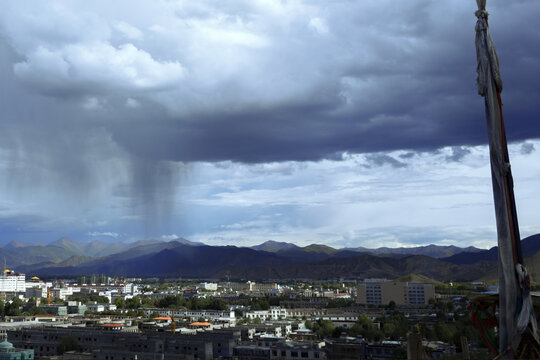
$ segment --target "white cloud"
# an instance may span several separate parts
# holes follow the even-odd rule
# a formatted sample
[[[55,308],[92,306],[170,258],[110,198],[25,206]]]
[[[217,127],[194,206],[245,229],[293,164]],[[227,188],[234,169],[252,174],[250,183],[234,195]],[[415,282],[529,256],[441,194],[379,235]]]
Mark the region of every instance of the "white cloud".
[[[120,32],[126,37],[130,39],[135,39],[135,40],[143,38],[143,34],[138,28],[127,23],[122,21],[115,21],[113,24],[114,28]]]
[[[230,241],[251,245],[271,239],[305,245],[315,242],[349,247],[410,246],[434,243],[446,245],[489,247],[497,245],[488,152],[487,146],[465,147],[458,161],[453,160],[456,150],[449,147],[433,152],[416,153],[409,157],[404,150],[383,154],[404,161],[407,167],[393,167],[386,164],[369,163],[370,156],[351,155],[344,161],[326,161],[303,163],[301,171],[294,171],[296,163],[281,163],[250,166],[235,164],[219,167],[199,165],[197,184],[183,189],[185,203],[200,206],[214,214],[227,214],[226,219],[211,228],[190,234],[188,238],[216,244]],[[510,144],[510,153],[514,174],[516,199],[523,237],[540,232],[536,217],[540,196],[537,191],[540,168],[539,152],[522,152],[522,144]],[[540,141],[528,141],[528,148],[538,148]]]
[[[115,232],[97,232],[93,231],[95,232],[88,232],[87,234],[88,236],[97,237],[101,237],[103,236],[117,238],[121,235]]]
[[[185,69],[178,61],[157,61],[148,53],[129,43],[115,47],[106,42],[99,42],[88,44],[69,44],[57,49],[51,49],[41,46],[25,55],[27,60],[14,64],[14,73],[23,80],[47,91],[63,91],[86,92],[123,90],[129,93],[144,90],[163,90],[175,85],[185,76]]]
[[[309,20],[309,26],[313,28],[316,32],[322,35],[326,35],[329,31],[328,25],[326,23],[323,19],[316,17]]]

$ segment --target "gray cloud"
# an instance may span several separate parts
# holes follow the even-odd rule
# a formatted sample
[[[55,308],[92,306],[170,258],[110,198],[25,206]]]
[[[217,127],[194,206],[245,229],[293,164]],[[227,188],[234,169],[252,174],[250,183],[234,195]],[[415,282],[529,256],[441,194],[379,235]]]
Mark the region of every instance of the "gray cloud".
[[[452,161],[460,161],[466,156],[472,152],[467,148],[462,146],[454,146],[456,147],[452,147],[452,154],[447,156],[446,157],[447,160]]]
[[[407,166],[407,164],[396,159],[388,155],[384,154],[369,154],[365,156],[368,163],[366,167],[378,166],[389,165],[395,168],[402,168]]]
[[[411,152],[405,152],[407,153],[400,154],[399,157],[403,159],[409,159],[413,158],[416,154],[417,153]]]
[[[525,143],[523,144],[522,144],[520,152],[522,153],[520,154],[530,154],[536,150],[534,144],[529,143]]]

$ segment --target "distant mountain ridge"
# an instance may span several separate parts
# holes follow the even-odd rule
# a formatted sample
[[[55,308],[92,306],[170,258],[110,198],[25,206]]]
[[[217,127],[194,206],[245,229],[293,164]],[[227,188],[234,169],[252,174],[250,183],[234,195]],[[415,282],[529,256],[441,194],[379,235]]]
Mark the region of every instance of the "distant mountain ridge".
[[[455,280],[473,280],[490,272],[496,267],[495,263],[489,262],[467,265],[456,265],[423,255],[417,255],[395,258],[364,254],[348,250],[339,250],[326,246],[311,245],[303,248],[295,247],[271,252],[232,246],[193,246],[176,241],[166,242],[138,246],[123,252],[95,259],[75,259],[60,264],[26,268],[39,276],[71,276],[96,273],[112,275],[122,275],[140,277],[174,277],[203,278],[230,277],[238,279],[300,279],[363,278],[373,277],[396,278],[413,273],[444,281]]]
[[[280,242],[270,240],[255,246],[251,246],[252,249],[279,253],[283,254],[288,253],[311,252],[316,253],[324,253],[330,255],[341,252],[354,252],[365,253],[375,255],[401,256],[416,255],[424,255],[436,258],[445,258],[462,252],[473,253],[484,251],[483,250],[472,246],[461,248],[453,245],[447,246],[443,246],[431,244],[425,246],[392,248],[386,247],[374,248],[374,249],[362,247],[350,248],[340,248],[336,249],[326,245],[317,244],[313,244],[303,247],[298,246],[292,243]]]
[[[498,261],[498,247],[496,246],[488,250],[484,250],[472,253],[468,252],[463,252],[444,259],[442,260],[455,264],[471,264],[480,261]],[[523,239],[522,238],[521,245],[524,258],[531,256],[540,251],[540,234],[536,234]]]
[[[74,257],[95,258],[99,258],[113,254],[128,251],[133,248],[141,246],[146,246],[154,244],[164,244],[164,242],[157,240],[142,240],[135,242],[116,242],[112,243],[95,240],[91,242],[80,242],[64,237],[46,244],[34,244],[15,241],[11,241],[0,248],[0,258],[6,257],[8,268],[15,268],[19,271],[23,271],[41,266],[45,267],[60,263]],[[200,243],[195,243],[185,239],[180,238],[176,239],[177,243],[184,243],[199,247]]]
[[[271,240],[269,240],[265,242],[255,246],[251,246],[250,248],[255,250],[262,251],[273,252],[277,252],[283,250],[288,250],[298,248],[298,246],[294,244],[285,242],[279,242]]]
[[[471,246],[463,248],[452,245],[448,246],[443,246],[431,244],[430,245],[413,247],[404,247],[394,248],[382,247],[374,249],[370,249],[362,247],[354,248],[355,251],[363,252],[375,255],[424,255],[436,258],[444,258],[463,252],[476,253],[484,250]]]
[[[0,248],[0,256],[8,258],[8,266],[17,268],[21,271],[35,269],[38,265],[44,267],[51,267],[72,257],[100,258],[129,251],[136,248],[143,247],[139,250],[148,253],[154,248],[143,248],[154,244],[158,248],[169,247],[173,245],[162,245],[168,243],[157,240],[142,240],[134,242],[107,242],[99,240],[88,242],[80,242],[64,237],[46,244],[11,241]],[[326,245],[314,244],[302,247],[289,243],[270,240],[250,248],[257,251],[264,251],[277,254],[282,257],[286,258],[291,262],[298,262],[321,261],[331,257],[341,257],[354,256],[360,253],[398,257],[403,257],[409,255],[427,255],[433,257],[443,257],[447,254],[470,250],[475,251],[479,250],[475,248],[464,248],[432,245],[410,248],[401,248],[393,249],[389,248],[369,249],[364,248],[348,249],[336,249]],[[172,241],[173,244],[182,244],[190,246],[206,246],[199,242],[193,242],[183,238],[179,238]]]
[[[231,246],[210,246],[180,238],[169,242],[152,240],[133,243],[118,243],[114,246],[106,246],[101,242],[79,243],[66,238],[62,238],[44,246],[11,244],[0,248],[0,254],[22,256],[25,251],[27,256],[20,260],[16,270],[39,276],[70,276],[96,274],[119,275],[142,277],[232,278],[260,280],[267,279],[320,279],[353,278],[358,279],[374,277],[390,279],[415,274],[439,281],[471,281],[490,274],[497,268],[496,258],[492,258],[493,249],[467,252],[440,259],[422,254],[409,255],[401,253],[405,249],[439,255],[462,248],[433,245],[413,248],[399,248],[394,254],[386,248],[380,249],[382,256],[363,252],[364,248],[350,249],[336,249],[326,245],[314,244],[302,247],[287,243],[267,242],[250,248]],[[523,240],[522,244],[525,254],[540,248],[540,234]],[[463,263],[453,263],[458,256],[475,257],[474,261]],[[10,256],[10,266],[14,266],[15,262]]]
[[[137,247],[123,253],[116,254],[86,262],[79,266],[63,267],[52,267],[35,269],[36,273],[43,276],[58,275],[77,275],[97,273],[110,274],[126,274],[139,277],[154,276],[210,277],[229,266],[255,266],[263,264],[282,265],[287,264],[287,260],[271,253],[245,248],[230,246],[193,246],[174,242],[162,243],[164,244]]]
[[[418,274],[440,281],[473,281],[496,268],[496,264],[489,262],[480,262],[476,264],[464,265],[455,265],[423,255],[413,255],[401,258],[381,257],[368,254],[357,255],[357,256],[339,258],[335,257],[320,261],[309,263],[298,263],[285,266],[275,266],[261,265],[254,267],[230,267],[219,273],[221,277],[225,272],[234,278],[257,279],[335,279],[346,278],[350,279],[383,278],[391,279],[409,275],[413,273]]]

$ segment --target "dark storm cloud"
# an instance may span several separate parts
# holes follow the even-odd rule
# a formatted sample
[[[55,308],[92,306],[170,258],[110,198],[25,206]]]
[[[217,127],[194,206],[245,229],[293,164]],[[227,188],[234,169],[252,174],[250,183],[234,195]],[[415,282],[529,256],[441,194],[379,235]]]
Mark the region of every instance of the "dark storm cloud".
[[[20,52],[12,62],[13,71],[28,90],[56,99],[73,99],[60,110],[48,103],[55,120],[48,119],[47,128],[65,127],[65,122],[72,122],[70,131],[95,131],[95,125],[111,134],[114,141],[128,152],[144,159],[174,161],[216,161],[229,160],[251,163],[272,161],[333,159],[341,153],[375,152],[399,149],[432,150],[442,146],[474,145],[486,142],[482,99],[475,94],[474,7],[435,5],[425,0],[388,11],[373,4],[363,7],[349,3],[337,4],[321,17],[291,18],[289,34],[276,27],[275,33],[261,32],[272,41],[283,41],[265,50],[259,34],[233,40],[256,44],[247,70],[232,73],[238,78],[230,78],[204,87],[188,83],[184,89],[183,78],[200,76],[202,81],[208,81],[190,61],[191,54],[182,54],[177,61],[159,62],[149,53],[132,45],[111,46],[105,43],[77,44],[74,39],[48,39],[50,48],[13,45]],[[515,45],[536,43],[535,21],[528,22],[528,28],[513,26],[528,19],[538,5],[533,2],[523,2],[518,6],[493,2],[493,13],[504,12],[507,16],[498,15],[492,23],[494,36],[500,55],[504,75],[508,74],[504,95],[509,140],[518,140],[540,136],[540,126],[537,121],[539,92],[533,81],[540,76],[539,49]],[[208,6],[178,11],[176,16],[199,19],[209,15]],[[97,110],[92,114],[77,114],[73,108],[76,104]],[[227,9],[227,16],[245,11],[255,11],[250,6],[233,10]],[[92,51],[98,52],[110,64],[105,68],[98,58],[91,58]],[[71,116],[86,119],[92,117],[93,123],[73,122]],[[139,108],[134,110],[126,106],[126,96]],[[290,96],[284,99],[279,92],[289,88]],[[257,46],[263,47],[260,51],[267,59],[257,56]],[[507,14],[508,7],[517,13],[511,16]],[[441,17],[440,11],[451,12]],[[109,33],[101,29],[97,35]],[[253,87],[253,98],[248,92]]]

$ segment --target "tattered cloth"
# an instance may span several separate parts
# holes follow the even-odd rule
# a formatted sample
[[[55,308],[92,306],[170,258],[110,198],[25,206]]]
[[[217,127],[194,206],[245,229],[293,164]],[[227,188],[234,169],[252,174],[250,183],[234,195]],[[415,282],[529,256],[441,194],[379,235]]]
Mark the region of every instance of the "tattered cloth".
[[[479,332],[489,350],[494,354],[498,354],[497,359],[505,353],[505,349],[498,351],[495,337],[492,329],[498,326],[497,311],[496,311],[499,301],[499,295],[484,295],[473,297],[470,302],[469,306],[472,323]],[[540,359],[540,344],[531,334],[527,333],[515,353],[518,359]],[[531,295],[531,301],[533,308],[533,315],[535,313],[536,321],[540,321],[540,296]]]

